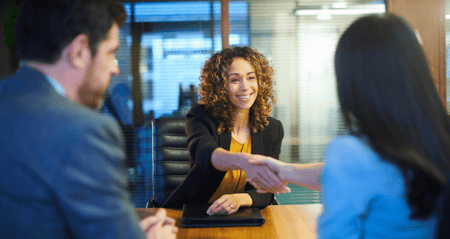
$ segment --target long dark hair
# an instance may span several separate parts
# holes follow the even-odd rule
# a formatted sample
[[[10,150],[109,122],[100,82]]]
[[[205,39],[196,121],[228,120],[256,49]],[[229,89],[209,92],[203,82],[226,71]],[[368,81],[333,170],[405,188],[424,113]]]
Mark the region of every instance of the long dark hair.
[[[402,17],[392,14],[365,16],[355,21],[343,34],[337,46],[335,57],[335,67],[339,100],[343,115],[347,125],[352,133],[366,136],[373,149],[379,153],[383,158],[399,167],[403,174],[405,180],[407,201],[412,210],[411,218],[427,218],[434,210],[441,191],[446,183],[450,156],[450,126],[447,113],[436,91],[426,58],[413,30],[409,23]]]

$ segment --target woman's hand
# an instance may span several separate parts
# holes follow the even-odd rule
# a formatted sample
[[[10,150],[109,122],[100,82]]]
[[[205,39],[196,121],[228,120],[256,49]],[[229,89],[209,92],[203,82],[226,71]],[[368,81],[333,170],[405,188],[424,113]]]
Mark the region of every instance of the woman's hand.
[[[245,154],[240,154],[246,158],[241,165],[247,176],[247,181],[257,188],[259,193],[266,193],[268,192],[276,194],[281,193],[286,193],[290,192],[290,188],[286,186],[285,182],[280,176],[281,166],[282,162],[273,158],[266,156],[261,155]],[[279,171],[275,171],[276,168]],[[281,163],[279,166],[278,163]]]
[[[222,214],[232,214],[238,211],[238,210],[243,204],[248,204],[246,205],[250,206],[253,204],[248,202],[246,203],[244,201],[249,199],[245,199],[246,196],[251,199],[249,195],[248,194],[242,195],[244,193],[240,193],[238,194],[228,194],[224,195],[218,199],[208,208],[207,213],[207,214],[211,215]]]
[[[263,157],[259,158],[253,158],[249,160],[249,164],[256,166],[267,166],[273,173],[279,177],[281,181],[283,181],[285,185],[287,184],[287,180],[291,172],[290,171],[290,167],[285,163],[278,160],[273,159],[269,157]],[[256,181],[250,178],[247,178],[247,181],[253,185],[257,190],[258,193],[275,193],[275,194],[280,191],[274,191],[273,188],[267,187],[262,183],[258,181]],[[290,192],[290,189],[286,186],[288,189],[288,191],[283,191],[286,192]]]
[[[165,209],[159,209],[155,215],[146,217],[140,221],[140,226],[146,236],[147,239],[158,239],[160,238],[175,239],[178,229],[175,225],[175,221],[173,218],[167,217]]]
[[[249,163],[255,166],[266,166],[275,174],[280,177],[280,179],[286,183],[291,183],[314,190],[319,191],[321,190],[319,179],[324,163],[297,164],[287,163],[276,160],[269,158],[263,158],[261,159],[255,159],[249,160]],[[267,192],[275,193],[272,189],[267,187],[263,184],[250,178],[247,178],[247,181],[253,185],[257,190],[258,193],[269,193]]]
[[[268,156],[244,153],[233,153],[220,147],[215,149],[211,157],[211,162],[213,167],[221,171],[226,171],[231,170],[240,169],[244,170],[248,178],[249,178],[254,182],[259,184],[263,188],[270,192],[275,193],[283,193],[290,192],[290,190],[280,178],[266,165],[253,165],[248,162],[251,160],[255,160],[267,158],[274,159]]]

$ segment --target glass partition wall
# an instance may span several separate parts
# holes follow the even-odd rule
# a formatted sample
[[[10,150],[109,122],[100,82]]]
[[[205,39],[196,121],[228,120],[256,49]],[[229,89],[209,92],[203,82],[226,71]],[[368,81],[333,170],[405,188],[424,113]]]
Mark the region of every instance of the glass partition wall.
[[[354,0],[347,1],[333,0],[287,0],[267,1],[249,0],[250,30],[250,46],[265,54],[272,61],[275,72],[275,93],[277,102],[272,116],[282,121],[285,131],[280,161],[299,163],[323,162],[323,152],[327,145],[337,134],[345,132],[343,122],[340,113],[334,74],[334,53],[337,42],[343,31],[357,18],[365,14],[386,12],[384,1]],[[292,186],[293,192],[289,194],[276,195],[281,204],[320,203],[320,193],[298,187]]]

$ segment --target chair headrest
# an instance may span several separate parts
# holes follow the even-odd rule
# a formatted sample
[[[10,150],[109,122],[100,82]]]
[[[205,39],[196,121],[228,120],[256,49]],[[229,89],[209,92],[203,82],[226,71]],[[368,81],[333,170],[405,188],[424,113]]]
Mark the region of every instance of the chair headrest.
[[[185,131],[185,119],[183,118],[161,118],[153,120],[152,125],[153,123],[153,132],[156,134],[168,133],[179,134],[186,134]]]

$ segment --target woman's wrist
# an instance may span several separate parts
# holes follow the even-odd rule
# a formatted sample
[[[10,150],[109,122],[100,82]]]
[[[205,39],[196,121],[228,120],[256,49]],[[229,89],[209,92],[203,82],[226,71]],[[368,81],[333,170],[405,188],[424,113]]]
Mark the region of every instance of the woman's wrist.
[[[239,168],[240,169],[245,171],[250,164],[249,161],[249,157],[246,157],[247,154],[245,153],[232,153],[235,160],[234,161],[235,166]]]
[[[214,168],[221,171],[225,171],[237,169],[241,169],[244,167],[246,162],[248,165],[248,158],[247,160],[243,160],[240,156],[241,153],[237,153],[231,152],[222,148],[217,148],[213,153],[211,157],[211,162]]]
[[[280,164],[281,169],[280,171],[281,175],[279,175],[280,179],[288,183],[292,183],[293,179],[293,168],[290,164],[282,162],[281,166]]]
[[[252,199],[248,193],[235,193],[231,195],[235,198],[235,199],[239,206],[240,207],[249,207],[253,205],[253,203]]]

